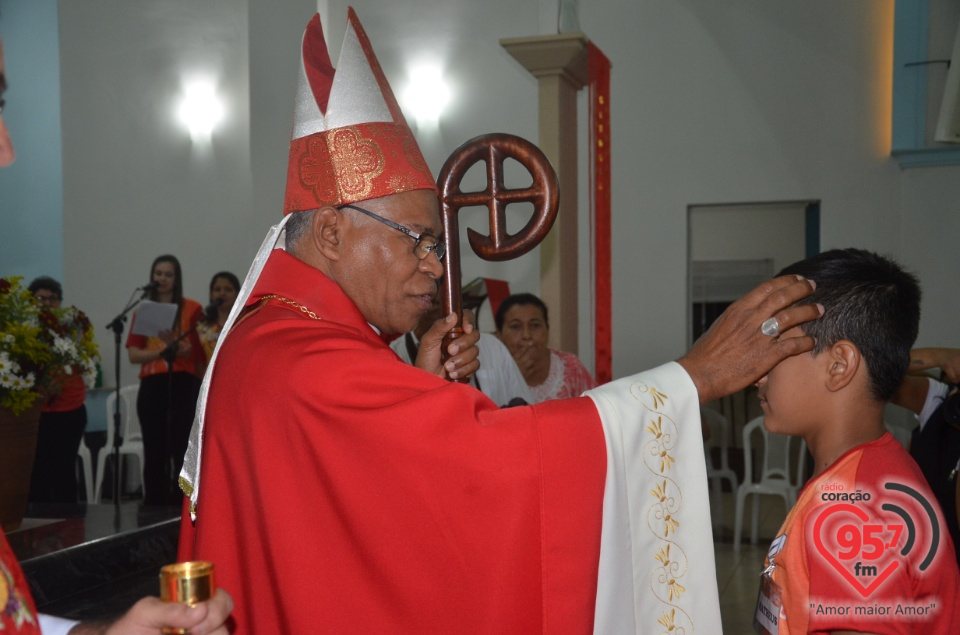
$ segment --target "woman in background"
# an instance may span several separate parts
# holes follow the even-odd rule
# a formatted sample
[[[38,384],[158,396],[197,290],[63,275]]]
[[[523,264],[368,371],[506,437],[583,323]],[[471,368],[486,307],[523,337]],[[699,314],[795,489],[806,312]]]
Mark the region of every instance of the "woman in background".
[[[548,348],[549,325],[547,308],[540,298],[532,294],[523,293],[509,296],[500,305],[495,316],[497,335],[509,349],[537,402],[553,399],[558,399],[581,396],[582,392],[597,385],[589,372],[574,354]]]
[[[141,381],[137,399],[137,412],[142,429],[145,464],[143,469],[144,505],[180,505],[182,498],[178,485],[178,479],[192,424],[200,382],[200,373],[205,362],[201,344],[195,329],[203,314],[201,305],[196,301],[183,297],[181,267],[177,258],[171,255],[163,255],[156,258],[151,268],[151,282],[156,284],[147,297],[152,302],[177,304],[176,314],[170,329],[162,330],[154,337],[135,335],[136,313],[126,344],[130,362],[142,365],[139,376]],[[170,363],[161,355],[165,352],[173,359]]]
[[[221,330],[237,298],[240,288],[240,282],[232,272],[222,271],[217,273],[212,277],[209,288],[209,304],[205,309],[203,318],[198,326],[197,330],[205,355],[205,359],[208,364],[215,348]]]

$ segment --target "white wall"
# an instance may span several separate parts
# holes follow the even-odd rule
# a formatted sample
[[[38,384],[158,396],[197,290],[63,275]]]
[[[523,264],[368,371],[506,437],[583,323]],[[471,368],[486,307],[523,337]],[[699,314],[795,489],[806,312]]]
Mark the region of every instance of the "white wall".
[[[740,206],[695,207],[690,210],[690,261],[731,260],[745,259],[754,260],[770,259],[774,273],[803,258],[805,254],[805,203],[775,204],[744,207]]]
[[[960,167],[901,170],[889,156],[893,0],[736,0],[732,2],[595,0],[580,5],[580,24],[612,61],[614,370],[615,376],[680,356],[685,348],[687,215],[689,205],[814,199],[821,201],[821,247],[860,246],[892,254],[922,276],[926,289],[921,341],[958,344],[953,328],[960,221]],[[279,218],[299,38],[314,4],[218,0],[168,0],[158,3],[92,0],[59,3],[63,103],[65,282],[73,299],[92,315],[107,354],[111,347],[102,326],[122,307],[131,288],[145,282],[151,258],[168,250],[182,257],[188,294],[203,301],[209,274],[224,267],[243,274],[268,225]],[[538,34],[540,21],[537,1],[352,0],[391,81],[399,89],[408,63],[427,53],[443,57],[457,94],[451,113],[435,132],[417,131],[427,159],[435,172],[453,148],[474,135],[501,130],[536,140],[536,81],[499,46],[498,39]],[[207,155],[198,154],[168,116],[181,73],[192,62],[221,71],[232,118]],[[536,290],[536,259],[496,266],[465,260],[464,279],[481,274],[510,279],[516,290]],[[331,0],[327,32],[336,59],[348,3]],[[581,315],[591,310],[584,288]]]
[[[960,348],[960,329],[957,324],[960,311],[960,168],[949,167],[910,170],[901,174],[901,194],[900,198],[901,220],[900,230],[901,259],[920,279],[924,290],[918,346],[946,345]]]
[[[686,272],[682,252],[686,242],[686,209],[689,204],[812,199],[822,200],[822,246],[857,245],[888,251],[896,249],[897,167],[883,152],[890,134],[878,123],[889,118],[890,106],[877,85],[890,70],[889,51],[882,48],[892,24],[892,2],[849,2],[619,3],[606,0],[581,10],[584,28],[613,60],[614,193],[618,209],[628,204],[632,213],[618,215],[613,248],[616,271],[633,273],[614,277],[616,374],[679,356],[684,350],[685,325],[674,318],[684,310]]]

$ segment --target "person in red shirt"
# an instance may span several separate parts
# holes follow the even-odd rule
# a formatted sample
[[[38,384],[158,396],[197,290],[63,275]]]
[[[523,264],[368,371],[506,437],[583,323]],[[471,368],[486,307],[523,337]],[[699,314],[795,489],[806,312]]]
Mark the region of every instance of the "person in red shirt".
[[[87,422],[87,414],[85,406],[86,388],[82,373],[77,370],[57,379],[49,391],[43,405],[39,428],[36,453],[31,480],[29,500],[33,503],[58,503],[73,504],[77,502],[78,486],[76,474],[76,457]],[[45,307],[60,308],[62,299],[62,285],[56,280],[46,275],[33,280],[28,288]],[[85,316],[80,312],[79,321],[91,328]]]
[[[756,384],[767,431],[803,437],[814,459],[814,471],[771,546],[765,563],[755,621],[761,632],[773,634],[862,632],[880,634],[951,633],[960,619],[960,574],[942,513],[917,464],[884,427],[884,408],[904,379],[919,326],[921,293],[917,279],[888,259],[859,249],[831,250],[785,268],[782,274],[797,274],[817,281],[817,289],[800,303],[820,302],[824,307],[824,317],[786,331],[786,336],[802,332],[816,339],[814,351],[783,360]]]

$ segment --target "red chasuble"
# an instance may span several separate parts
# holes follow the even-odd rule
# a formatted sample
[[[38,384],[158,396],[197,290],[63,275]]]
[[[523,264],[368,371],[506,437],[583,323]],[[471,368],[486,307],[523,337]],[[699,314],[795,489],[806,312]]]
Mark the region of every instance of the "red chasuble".
[[[402,362],[365,321],[353,303],[324,275],[282,251],[273,252],[248,303],[251,308],[223,344],[212,380],[207,412],[196,526],[184,515],[179,558],[214,561],[219,584],[235,597],[236,633],[589,633],[593,630],[606,460],[604,436],[595,404],[588,397],[502,410],[473,387],[445,381]]]

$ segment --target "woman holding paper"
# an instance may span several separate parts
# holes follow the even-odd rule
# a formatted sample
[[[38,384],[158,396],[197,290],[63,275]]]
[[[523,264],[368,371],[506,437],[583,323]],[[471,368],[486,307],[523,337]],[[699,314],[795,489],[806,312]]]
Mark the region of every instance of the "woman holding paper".
[[[200,383],[199,373],[205,361],[202,347],[195,329],[204,311],[198,302],[183,297],[181,267],[177,258],[171,255],[163,255],[156,258],[151,268],[151,285],[147,298],[135,313],[126,345],[130,362],[141,365],[137,407],[137,414],[142,428],[145,464],[143,468],[144,504],[159,505],[179,505],[182,499],[177,482],[187,444]],[[170,308],[156,305],[176,305],[169,328],[157,327],[157,320]],[[143,313],[143,324],[138,328],[137,319]]]

